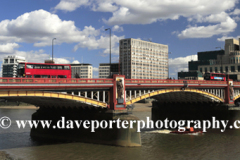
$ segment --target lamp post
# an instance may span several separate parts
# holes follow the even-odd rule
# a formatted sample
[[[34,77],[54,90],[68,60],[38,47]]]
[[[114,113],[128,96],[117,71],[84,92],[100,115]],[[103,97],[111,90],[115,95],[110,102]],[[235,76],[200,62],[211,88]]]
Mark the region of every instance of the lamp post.
[[[168,57],[168,79],[169,77],[169,55]],[[168,52],[168,55],[172,53],[170,52]]]
[[[53,41],[57,39],[55,38],[53,38],[52,41],[52,64],[53,62]]]
[[[109,36],[110,44],[110,69],[109,74],[111,78],[111,30],[112,29],[108,28],[106,29],[105,30],[105,31],[109,30],[110,32]]]

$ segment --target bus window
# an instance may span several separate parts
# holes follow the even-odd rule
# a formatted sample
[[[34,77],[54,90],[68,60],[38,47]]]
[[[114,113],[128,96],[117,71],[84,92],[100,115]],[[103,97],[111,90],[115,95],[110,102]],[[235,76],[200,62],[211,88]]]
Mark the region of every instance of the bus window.
[[[57,69],[57,66],[52,66],[52,69]]]
[[[48,75],[42,75],[41,78],[50,78],[50,76]]]
[[[69,70],[71,68],[68,66],[64,66],[65,71],[66,70]]]
[[[45,69],[50,69],[50,66],[48,65],[42,65],[42,67],[40,68]]]
[[[32,78],[32,75],[26,75],[26,78]]]
[[[66,78],[66,76],[64,75],[58,75],[58,78]]]
[[[22,63],[18,64],[18,69],[22,69],[25,68],[25,64],[20,64]]]
[[[63,66],[57,66],[57,69],[63,69]]]
[[[52,76],[52,78],[58,78],[56,76]]]
[[[34,69],[41,69],[41,66],[39,65],[34,65]]]
[[[28,64],[27,63],[26,68],[31,69],[33,69],[33,65]]]
[[[41,76],[39,75],[34,75],[34,78],[41,78]]]

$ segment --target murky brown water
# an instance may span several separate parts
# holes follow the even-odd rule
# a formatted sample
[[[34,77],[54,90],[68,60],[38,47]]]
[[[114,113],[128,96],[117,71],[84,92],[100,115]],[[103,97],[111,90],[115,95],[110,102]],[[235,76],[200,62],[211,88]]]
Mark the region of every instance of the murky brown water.
[[[128,148],[112,146],[82,143],[78,143],[70,142],[72,143],[50,142],[41,142],[33,141],[30,137],[30,128],[20,129],[17,128],[15,123],[7,130],[0,129],[0,149],[5,151],[14,157],[26,160],[43,160],[49,159],[53,160],[92,159],[104,160],[108,159],[113,160],[124,159],[143,160],[147,159],[152,160],[159,159],[163,160],[164,159],[202,159],[211,160],[240,159],[240,130],[228,130],[222,133],[218,130],[210,130],[205,134],[201,136],[178,135],[155,133],[149,133],[144,131],[141,133],[142,139],[142,147],[132,148]],[[7,116],[11,118],[13,123],[17,119],[21,119],[26,120],[31,119],[31,116],[36,110],[16,109],[0,109],[0,117]],[[145,120],[147,116],[151,116],[151,112],[134,112],[134,114],[141,119]]]

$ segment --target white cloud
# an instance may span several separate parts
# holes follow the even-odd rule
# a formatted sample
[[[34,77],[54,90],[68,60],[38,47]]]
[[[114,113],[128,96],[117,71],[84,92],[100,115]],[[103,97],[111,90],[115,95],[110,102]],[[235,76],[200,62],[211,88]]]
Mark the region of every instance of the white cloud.
[[[123,27],[121,27],[118,25],[114,25],[112,29],[112,31],[122,32],[123,31]]]
[[[77,60],[75,60],[71,63],[74,64],[79,64],[81,63]]]
[[[165,0],[158,1],[154,0],[114,0],[92,0],[88,2],[88,6],[94,11],[107,12],[111,12],[112,16],[109,19],[103,18],[104,22],[109,25],[136,24],[150,24],[159,21],[168,20],[166,19],[176,20],[180,17],[185,17],[191,22],[200,23],[204,22],[213,23],[220,23],[216,25],[203,26],[192,28],[188,28],[185,30],[183,30],[179,37],[184,38],[204,38],[214,36],[212,35],[227,34],[233,31],[236,27],[235,19],[238,22],[239,17],[230,17],[230,15],[240,15],[240,10],[234,8],[238,2],[238,0],[201,0],[196,1],[188,0],[171,0],[173,1]],[[78,6],[79,1],[66,0],[62,0],[59,4],[63,2],[69,2],[73,3],[76,2],[74,6]],[[208,33],[217,28],[217,31],[207,36]],[[222,23],[230,23],[228,26]],[[192,31],[196,31],[196,35],[193,34]],[[76,9],[76,7],[73,7],[72,11]]]
[[[240,35],[235,37],[229,36],[231,37],[224,36],[220,38],[216,39],[219,41],[225,41],[225,39],[239,39],[240,37]]]
[[[20,46],[16,43],[8,43],[4,44],[0,44],[0,51],[1,55],[3,53],[13,54],[15,48],[18,48]]]
[[[236,21],[240,21],[240,17],[237,16],[232,18]]]
[[[86,6],[89,5],[89,0],[61,0],[54,9],[55,11],[58,10],[69,11],[69,12],[73,11],[82,6]]]
[[[188,71],[188,62],[192,60],[195,61],[197,60],[197,55],[191,55],[184,57],[170,58],[169,61],[169,67],[171,71],[174,71],[170,73],[172,74],[170,75],[177,75],[177,72],[184,71]]]
[[[69,5],[65,5],[66,7],[62,9],[57,7],[56,9],[67,11],[74,11],[76,8],[86,4],[89,5],[92,10],[97,11],[108,12],[112,12],[112,16],[105,22],[112,25],[127,24],[147,24],[161,20],[170,19],[175,20],[179,18],[180,16],[187,17],[198,14],[206,16],[207,15],[219,13],[233,8],[238,1],[239,0],[214,0],[210,1],[206,0],[197,1],[187,0],[173,0],[175,1],[163,0],[159,1],[153,0],[120,0],[122,1],[116,0],[101,0],[103,1],[96,0],[88,1],[88,2],[81,0],[61,0],[57,6],[64,3],[71,3],[71,8]]]
[[[11,52],[0,52],[0,60],[1,60],[5,57],[11,55],[15,55],[20,56],[25,58],[27,62],[44,63],[45,60],[47,60],[51,59],[51,56],[49,54],[45,53],[45,51],[41,49],[36,51],[31,50],[33,51],[23,51],[15,50],[11,50]],[[70,61],[64,58],[54,58],[55,63],[62,64],[69,64],[70,62]],[[1,49],[1,44],[0,47]]]
[[[198,14],[199,15],[195,15],[188,19],[189,21],[193,21],[196,20],[196,22],[201,23],[206,22],[215,23],[227,21],[225,20],[230,16],[225,12],[220,12],[222,13],[212,14],[207,16],[203,16]]]
[[[207,38],[211,37],[215,35],[225,35],[229,33],[234,31],[234,30],[237,26],[237,24],[232,18],[228,17],[227,16],[226,21],[220,23],[220,24],[205,26],[200,26],[190,27],[184,30],[179,34],[178,33],[178,37],[182,39],[187,38]]]
[[[12,42],[12,48],[16,48],[16,42],[34,43],[34,46],[39,47],[48,46],[52,46],[52,37],[57,39],[53,42],[59,45],[62,43],[74,43],[78,44],[74,48],[74,52],[80,47],[91,49],[108,49],[108,41],[109,37],[106,33],[103,28],[97,29],[91,26],[85,26],[83,30],[78,29],[75,25],[73,21],[69,21],[61,20],[56,14],[52,14],[42,9],[26,13],[12,20],[4,20],[0,22],[0,28],[1,32],[0,39],[0,43],[8,43],[8,47],[10,47]],[[125,36],[118,37],[113,34],[112,37],[112,46],[113,48],[117,47],[120,38],[121,40]],[[75,1],[70,2],[74,3]]]
[[[229,14],[231,15],[240,15],[240,9],[236,9],[231,13]]]
[[[113,5],[111,1],[109,0],[103,0],[99,1],[96,1],[97,4],[92,4],[92,9],[93,11],[108,12],[113,12],[117,10],[118,8],[117,6]]]
[[[75,45],[74,50],[76,51],[79,47],[83,48],[88,47],[90,49],[105,49],[102,55],[105,56],[109,54],[110,53],[109,50],[109,37],[107,36],[100,36],[99,40],[94,37],[90,37],[88,38],[84,41],[79,43],[80,44]],[[121,36],[119,37],[115,35],[112,35],[111,38],[111,53],[117,55],[119,54],[118,44],[120,39],[124,39],[124,36]]]
[[[80,40],[84,40],[84,37],[90,35],[83,32],[79,31],[79,29],[75,26],[73,21],[62,21],[56,14],[52,14],[44,10],[38,10],[27,13],[25,13],[15,19],[11,20],[5,20],[0,22],[0,29],[1,31],[0,42],[21,42],[34,43],[35,46],[46,46],[52,44],[52,37],[56,37],[57,39],[55,42],[59,44],[64,43],[62,42],[71,43],[76,42]]]
[[[20,56],[25,57],[27,62],[44,63],[45,59],[46,60],[52,59],[49,54],[46,54],[44,50],[40,50],[36,51],[30,51],[26,52],[22,51],[17,51],[16,50],[15,55],[19,55]],[[70,61],[64,58],[59,58],[56,57],[54,58],[53,59],[56,64],[70,64]]]
[[[70,64],[70,61],[64,58],[54,58],[55,63],[58,64]]]
[[[98,72],[99,70],[99,68],[95,67],[93,67],[93,72]]]
[[[45,53],[45,51],[41,49],[37,51],[26,51],[28,52],[22,51],[17,51],[17,49],[14,53],[14,55],[16,55],[20,56],[25,57],[26,61],[29,62],[44,63],[45,60],[49,60],[50,59],[50,55]]]

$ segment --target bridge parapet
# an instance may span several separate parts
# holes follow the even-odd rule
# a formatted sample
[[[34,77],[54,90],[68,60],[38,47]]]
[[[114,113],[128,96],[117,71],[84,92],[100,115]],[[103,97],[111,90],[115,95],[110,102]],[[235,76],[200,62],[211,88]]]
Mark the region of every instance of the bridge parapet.
[[[55,78],[57,79],[43,78],[0,78],[0,87],[1,91],[26,91],[30,90],[35,91],[42,91],[56,93],[63,93],[95,100],[100,102],[107,103],[108,108],[112,110],[121,110],[126,108],[126,102],[133,100],[133,98],[144,97],[142,96],[148,93],[152,93],[158,90],[166,90],[187,88],[196,90],[203,91],[219,98],[224,100],[225,103],[233,103],[233,97],[232,100],[229,91],[231,91],[230,86],[228,81],[215,81],[193,80],[179,80],[157,79],[127,79],[122,75],[114,75],[113,78],[107,79],[79,79],[75,78],[69,79],[63,79]],[[232,82],[234,89],[234,97],[240,94],[240,82]],[[118,87],[120,79],[122,84],[122,92]],[[121,92],[122,99],[118,96]]]
[[[225,81],[213,81],[197,80],[176,80],[160,79],[126,79],[125,82],[127,84],[182,84],[186,83],[191,84],[208,84],[219,85],[217,84],[223,85],[227,85],[227,82]],[[240,85],[240,82],[239,83]]]
[[[86,79],[72,78],[68,79],[58,78],[0,78],[0,83],[2,84],[7,83],[5,84],[20,83],[32,83],[36,84],[41,83],[48,83],[52,84],[57,83],[82,83],[86,84],[91,83],[98,84],[113,83],[113,79]]]

